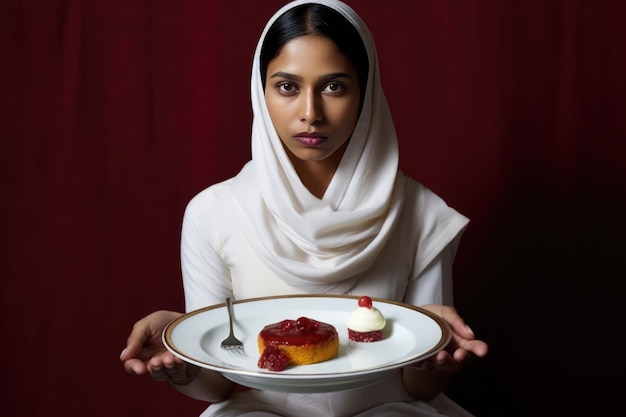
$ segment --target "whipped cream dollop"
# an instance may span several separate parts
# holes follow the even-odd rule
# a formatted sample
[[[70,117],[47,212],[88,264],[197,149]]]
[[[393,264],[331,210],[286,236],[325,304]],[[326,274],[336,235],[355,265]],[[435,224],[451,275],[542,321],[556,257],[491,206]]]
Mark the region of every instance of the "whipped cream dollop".
[[[351,330],[359,332],[369,332],[381,330],[385,327],[386,321],[381,312],[377,308],[373,307],[359,307],[351,313],[348,319],[347,326]]]

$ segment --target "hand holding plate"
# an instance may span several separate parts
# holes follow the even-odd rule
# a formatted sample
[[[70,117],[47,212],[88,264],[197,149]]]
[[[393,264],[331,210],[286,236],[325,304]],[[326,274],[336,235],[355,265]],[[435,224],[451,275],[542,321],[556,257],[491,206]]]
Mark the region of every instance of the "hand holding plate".
[[[125,369],[129,374],[142,375],[149,372],[154,379],[160,381],[168,379],[168,373],[173,373],[172,379],[180,381],[180,367],[186,367],[183,361],[171,354],[163,345],[162,336],[163,329],[173,320],[180,317],[183,313],[161,310],[150,314],[135,323],[127,341],[127,345],[120,355],[120,359],[123,363]]]
[[[472,330],[465,322],[454,307],[435,304],[421,305],[421,307],[436,314],[445,320],[449,325],[452,331],[452,336],[449,344],[432,359],[432,364],[437,370],[451,373],[456,371],[462,363],[467,360],[473,355],[480,357],[486,356],[488,349],[488,345],[483,341],[476,338]]]

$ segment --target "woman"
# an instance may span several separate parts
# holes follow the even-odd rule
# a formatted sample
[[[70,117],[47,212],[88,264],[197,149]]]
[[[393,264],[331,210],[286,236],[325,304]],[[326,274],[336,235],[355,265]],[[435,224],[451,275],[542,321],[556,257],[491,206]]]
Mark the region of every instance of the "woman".
[[[252,75],[252,100],[254,115],[251,160],[236,177],[205,189],[189,203],[184,217],[181,247],[183,276],[187,311],[222,302],[228,295],[237,299],[283,294],[320,293],[368,295],[420,305],[437,313],[450,323],[454,334],[447,351],[440,352],[432,361],[398,370],[394,376],[371,387],[333,393],[311,394],[292,394],[251,390],[234,394],[234,384],[219,374],[183,363],[164,350],[159,337],[164,326],[181,313],[159,311],[137,322],[121,357],[128,372],[139,374],[150,372],[154,379],[170,381],[181,393],[213,403],[202,416],[261,415],[306,416],[443,415],[469,415],[441,394],[448,376],[469,354],[484,355],[487,349],[452,308],[452,263],[461,234],[469,220],[446,205],[439,197],[399,172],[397,142],[393,122],[382,90],[374,42],[366,26],[351,8],[339,1],[327,0],[312,2],[298,0],[285,6],[269,20],[255,51]]]

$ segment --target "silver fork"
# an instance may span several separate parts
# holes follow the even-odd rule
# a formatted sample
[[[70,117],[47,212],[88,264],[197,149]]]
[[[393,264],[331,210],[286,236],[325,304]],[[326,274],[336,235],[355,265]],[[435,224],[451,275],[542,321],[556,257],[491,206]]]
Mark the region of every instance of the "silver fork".
[[[243,350],[243,343],[239,339],[234,336],[233,327],[233,323],[232,302],[229,296],[226,300],[226,306],[228,311],[229,319],[229,329],[230,329],[228,337],[221,342],[221,348],[228,350]]]

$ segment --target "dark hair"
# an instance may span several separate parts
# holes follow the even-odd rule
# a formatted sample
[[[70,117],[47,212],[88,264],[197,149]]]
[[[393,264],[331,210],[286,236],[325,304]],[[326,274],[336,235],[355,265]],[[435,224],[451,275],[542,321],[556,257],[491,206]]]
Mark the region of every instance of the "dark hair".
[[[288,10],[277,19],[268,30],[262,45],[260,56],[260,67],[262,84],[265,89],[267,69],[270,61],[278,55],[285,44],[291,40],[301,36],[313,34],[325,37],[333,41],[341,52],[350,59],[356,69],[359,78],[360,94],[362,104],[365,93],[369,69],[369,63],[366,49],[359,33],[353,25],[343,16],[338,12],[326,6],[318,4],[304,4]]]

